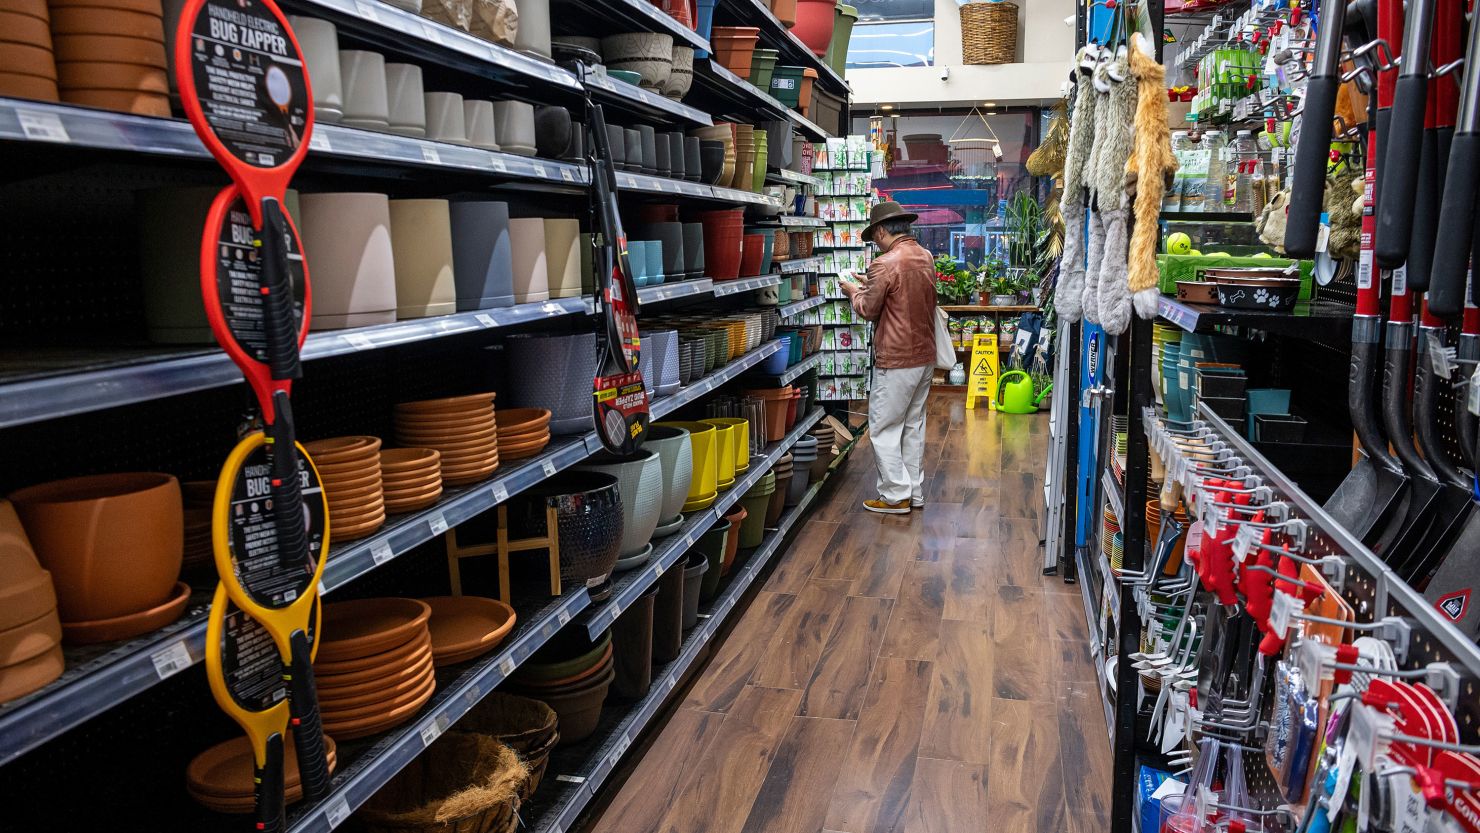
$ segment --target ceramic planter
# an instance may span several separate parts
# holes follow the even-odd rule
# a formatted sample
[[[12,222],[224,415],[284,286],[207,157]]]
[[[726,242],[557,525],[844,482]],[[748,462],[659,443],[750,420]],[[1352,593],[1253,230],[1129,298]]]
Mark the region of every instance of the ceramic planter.
[[[624,131],[626,150],[625,149],[626,170],[640,172],[643,164],[643,151],[641,131],[635,128],[626,128]]]
[[[547,59],[551,57],[551,26],[549,0],[517,0],[518,20],[514,43],[516,50],[537,55]]]
[[[656,144],[656,133],[653,127],[649,125],[639,125],[637,129],[640,141],[641,167],[642,172],[649,175],[655,175],[658,170]]]
[[[424,96],[426,115],[426,136],[431,139],[456,144],[467,144],[467,136],[462,96],[456,93],[442,92],[426,92]]]
[[[611,691],[612,696],[624,700],[634,700],[645,696],[650,688],[653,662],[654,613],[658,587],[653,586],[624,611],[612,627],[613,663],[615,667],[615,676]]]
[[[453,250],[448,201],[433,200],[393,200],[389,205],[396,280],[397,318],[404,319],[450,314],[457,309],[453,262]]]
[[[305,252],[312,252],[312,330],[358,327],[394,322],[397,304],[389,202],[385,194],[365,193],[317,193],[300,196],[301,221],[299,229]]]
[[[673,131],[664,134],[668,142],[669,176],[675,179],[684,179],[688,178],[686,163],[684,142],[685,138],[684,133]]]
[[[662,242],[663,270],[670,280],[681,280],[687,277],[684,225],[678,222],[660,222],[649,225],[650,233]]]
[[[578,248],[580,243],[580,225],[577,219],[548,218],[543,221],[549,293],[550,298],[565,298],[578,296],[582,293],[580,253]]]
[[[453,246],[453,260],[458,310],[463,311],[512,306],[514,302],[512,245],[509,234],[508,204],[500,201],[470,200],[451,203],[449,207]]]
[[[826,54],[834,32],[835,0],[796,0],[796,20],[791,30],[814,54],[820,57]]]
[[[639,32],[607,36],[602,39],[602,54],[608,68],[636,72],[641,76],[640,86],[660,93],[664,92],[672,71],[674,56],[672,36],[667,34]]]
[[[738,278],[740,273],[743,230],[743,209],[703,212],[699,215],[704,227],[704,247],[707,273],[713,280],[732,280]]]
[[[711,182],[703,177],[704,168],[699,137],[683,137],[684,157],[684,178],[690,181],[698,181]],[[718,163],[722,166],[722,155]],[[723,149],[721,144],[721,154]]]
[[[385,67],[388,99],[389,132],[412,137],[423,137],[427,135],[427,119],[425,95],[421,66],[401,63],[387,63]],[[317,78],[315,77],[315,94],[317,97]]]
[[[528,103],[520,101],[500,101],[494,103],[496,136],[501,151],[523,156],[534,156],[537,152],[533,106]]]
[[[667,422],[654,424],[683,429],[689,433],[692,455],[692,474],[687,499],[681,508],[683,512],[698,511],[712,505],[717,496],[718,452],[717,444],[718,434],[715,426],[700,422]]]
[[[617,478],[605,473],[590,471],[568,471],[560,473],[510,500],[508,515],[511,534],[517,537],[537,537],[547,534],[545,510],[547,506],[556,509],[559,536],[561,581],[565,588],[596,587],[606,580],[617,559],[624,529],[623,508]]]
[[[566,108],[550,106],[541,106],[534,109],[534,120],[537,155],[552,159],[564,158],[571,144],[573,131],[570,113]]]
[[[336,27],[328,21],[304,16],[289,16],[289,21],[304,57],[306,68],[312,80],[315,121],[327,123],[337,123],[343,116],[343,87],[338,55],[339,49]]]
[[[608,152],[614,165],[617,170],[627,170],[626,151],[626,134],[625,129],[617,125],[607,124],[607,142]]]
[[[662,90],[665,97],[675,100],[681,100],[687,93],[691,87],[693,79],[693,65],[695,50],[691,47],[675,44],[672,49],[672,65],[670,74]]]
[[[695,550],[690,552],[683,574],[684,578],[683,601],[683,629],[685,633],[695,627],[698,621],[698,611],[704,578],[709,566],[709,560],[703,552]]]
[[[470,100],[464,99],[464,118],[468,143],[475,147],[493,151],[502,150],[497,142],[494,105],[492,101],[484,100]]]
[[[702,554],[708,562],[700,590],[700,601],[707,602],[716,595],[722,575],[723,563],[727,537],[731,534],[732,526],[728,520],[721,520],[705,532],[695,544],[695,550]]]
[[[733,26],[716,26],[711,29],[710,42],[714,49],[716,60],[736,75],[743,79],[750,75],[753,54],[760,30],[755,27]]]
[[[543,218],[512,218],[509,223],[512,246],[513,284],[516,303],[541,302],[550,298],[547,259]]]
[[[343,117],[340,121],[345,125],[376,130],[385,130],[389,123],[389,110],[384,57],[379,53],[360,50],[341,50],[339,54],[340,73],[343,87]]]
[[[632,557],[648,546],[663,507],[663,476],[661,460],[656,452],[644,448],[631,458],[621,459],[602,452],[592,458],[593,464],[580,466],[577,470],[600,472],[612,476],[618,481],[623,509],[623,531],[619,549],[620,557]]]
[[[176,585],[183,557],[183,508],[178,480],[167,474],[145,472],[98,475],[55,481],[19,490],[10,496],[41,566],[51,573],[56,590],[58,614],[67,624],[110,619],[140,613],[167,601]]]
[[[663,496],[659,525],[667,526],[676,521],[682,523],[682,506],[688,499],[693,473],[693,451],[688,431],[671,425],[654,424],[650,427],[645,446],[658,454],[662,468]],[[669,532],[677,532],[677,525]]]
[[[701,140],[699,153],[700,171],[701,181],[710,184],[717,184],[722,177],[727,155],[723,141]]]
[[[787,415],[787,407],[792,398],[793,389],[789,387],[771,389],[746,390],[744,394],[764,399],[766,407],[766,438],[768,443],[778,442],[784,438],[788,430]]]
[[[551,410],[550,430],[554,435],[590,431],[594,424],[590,406],[591,382],[597,371],[597,347],[594,333],[580,333],[569,335],[522,335],[510,337],[506,343],[509,370],[507,377],[509,404],[514,407],[536,407]]]
[[[748,470],[750,463],[750,436],[748,420],[741,418],[727,417],[708,418],[701,421],[715,425],[717,429],[730,431],[732,440],[731,449],[734,461],[733,465],[736,472],[742,472]]]

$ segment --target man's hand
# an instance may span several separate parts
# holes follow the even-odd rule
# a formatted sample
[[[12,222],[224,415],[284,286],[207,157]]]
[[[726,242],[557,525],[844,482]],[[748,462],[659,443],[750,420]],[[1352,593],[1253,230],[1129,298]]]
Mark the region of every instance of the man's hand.
[[[845,294],[850,299],[861,290],[860,286],[852,281],[847,279],[840,279],[839,284],[841,289]]]

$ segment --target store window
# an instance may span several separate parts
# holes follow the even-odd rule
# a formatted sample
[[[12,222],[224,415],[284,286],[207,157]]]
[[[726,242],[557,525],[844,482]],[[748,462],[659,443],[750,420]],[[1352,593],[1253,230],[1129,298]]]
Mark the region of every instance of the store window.
[[[986,111],[981,110],[946,113],[885,115],[885,130],[890,148],[884,178],[873,180],[883,199],[894,199],[920,216],[915,228],[921,243],[936,254],[948,254],[962,266],[978,266],[991,259],[1007,264],[1012,258],[1008,201],[1021,191],[1041,200],[1045,184],[1037,181],[1026,172],[1026,160],[1037,146],[1041,113],[1039,108]],[[867,132],[868,116],[854,119],[853,132]]]
[[[847,68],[883,68],[933,65],[935,33],[934,18],[934,0],[860,0],[852,4],[859,10],[859,19],[853,30],[847,57]]]

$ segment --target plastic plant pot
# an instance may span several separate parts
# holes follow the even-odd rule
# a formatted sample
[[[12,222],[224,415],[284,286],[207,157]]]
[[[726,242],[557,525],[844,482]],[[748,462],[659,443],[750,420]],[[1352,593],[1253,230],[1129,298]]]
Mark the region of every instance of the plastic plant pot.
[[[670,662],[678,657],[681,651],[684,625],[684,569],[670,569],[664,573],[657,586],[658,591],[654,606],[652,643],[653,661],[660,664]]]
[[[453,241],[454,277],[457,289],[457,307],[461,311],[513,306],[514,300],[512,246],[509,236],[508,204],[504,202],[477,200],[451,202],[450,207]]]
[[[684,578],[683,605],[683,629],[685,633],[695,627],[698,621],[698,612],[704,575],[709,567],[709,560],[703,552],[695,550],[690,552],[683,574]]]
[[[793,469],[792,477],[788,485],[788,490],[785,505],[789,507],[798,505],[810,485],[810,466],[796,465]]]
[[[601,472],[617,478],[623,509],[623,528],[619,553],[621,557],[630,557],[639,553],[649,543],[663,507],[663,468],[658,454],[650,449],[641,449],[630,458],[620,458],[604,452],[593,456],[591,464],[580,466],[577,470]]]
[[[858,9],[851,5],[839,4],[836,9],[832,39],[824,60],[840,77],[846,74],[846,58],[853,28],[859,17]]]
[[[835,0],[797,0],[795,25],[790,30],[816,55],[820,57],[827,53],[834,32]]]
[[[798,106],[802,89],[802,79],[805,67],[791,65],[782,65],[778,64],[773,71],[770,94],[787,107],[794,108]]]
[[[655,604],[659,589],[655,584],[618,618],[612,628],[613,662],[616,672],[611,691],[612,696],[626,701],[642,698],[650,689],[653,660],[653,633]]]
[[[778,50],[757,48],[753,51],[751,69],[747,80],[754,86],[763,91],[768,91],[770,87],[770,82],[780,54]]]
[[[746,78],[750,75],[753,55],[759,35],[759,29],[755,27],[735,26],[716,26],[711,28],[710,43],[714,50],[716,60],[740,78]]]
[[[721,417],[701,420],[722,429],[728,428],[731,432],[731,448],[734,458],[735,472],[741,472],[749,469],[750,462],[750,428],[748,420],[742,418],[728,417]]]
[[[721,576],[728,576],[734,567],[740,546],[740,538],[739,533],[742,523],[747,519],[749,514],[744,505],[738,504],[731,509],[731,513],[723,517],[730,525],[729,533],[726,537],[724,554],[721,567]]]
[[[771,375],[778,375],[784,372],[789,365],[790,352],[787,346],[783,344],[783,349],[779,350],[767,357],[761,366],[761,372]]]
[[[725,491],[733,487],[736,473],[736,466],[735,445],[737,438],[732,426],[720,425],[715,425],[716,435],[715,449],[717,486],[720,491]]]
[[[695,545],[695,550],[703,554],[708,562],[701,589],[700,601],[709,602],[717,592],[720,580],[723,574],[723,562],[727,540],[732,530],[732,524],[726,520],[721,520],[704,533]]]
[[[788,402],[792,399],[792,387],[781,387],[783,388],[747,390],[743,392],[747,395],[762,398],[766,404],[766,439],[768,443],[777,442],[784,438],[787,431]]]
[[[747,514],[738,532],[739,547],[749,549],[760,545],[764,535],[765,518],[769,505],[771,496],[777,486],[774,474],[768,473],[741,501]]]
[[[664,422],[657,425],[683,429],[689,433],[692,456],[692,477],[683,511],[695,511],[711,506],[717,494],[718,460],[717,456],[718,432],[715,426],[700,422]]]
[[[765,525],[769,527],[776,527],[784,510],[789,484],[793,473],[789,471],[785,474],[776,476],[776,487],[770,496],[765,515]]]

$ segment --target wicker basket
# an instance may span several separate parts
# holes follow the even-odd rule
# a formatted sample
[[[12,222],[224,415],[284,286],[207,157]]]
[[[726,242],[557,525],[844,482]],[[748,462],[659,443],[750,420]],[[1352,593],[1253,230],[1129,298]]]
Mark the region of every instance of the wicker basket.
[[[1015,62],[1017,41],[1018,7],[1013,2],[970,2],[960,8],[963,63],[970,65],[1002,64]]]

